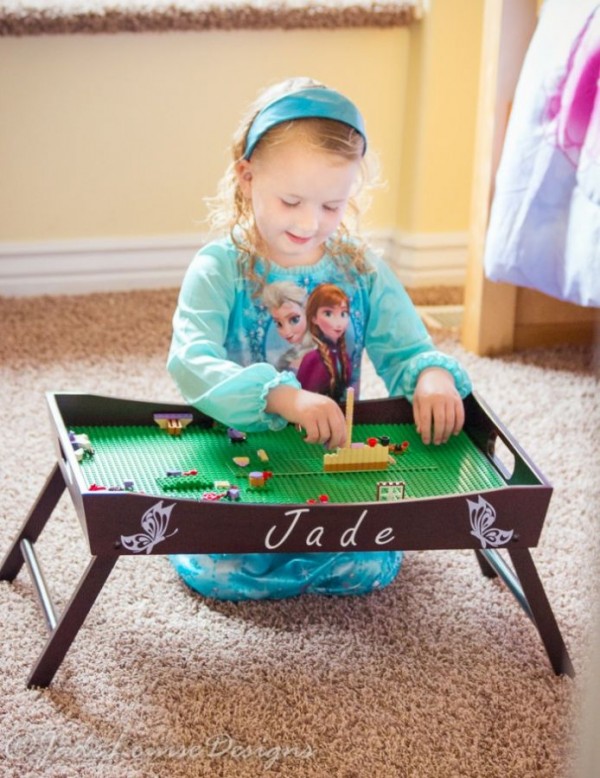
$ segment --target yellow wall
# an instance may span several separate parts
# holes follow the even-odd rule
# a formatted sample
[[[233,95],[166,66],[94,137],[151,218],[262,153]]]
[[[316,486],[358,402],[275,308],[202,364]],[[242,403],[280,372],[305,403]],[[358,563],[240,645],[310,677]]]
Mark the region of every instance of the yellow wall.
[[[438,232],[467,230],[468,221],[482,0],[432,0],[430,16],[418,26],[392,30],[230,32],[51,36],[0,39],[0,241],[43,241],[56,239],[161,235],[201,232],[204,212],[202,197],[212,194],[227,161],[230,136],[244,108],[261,86],[292,74],[309,74],[347,93],[364,110],[371,146],[379,151],[387,187],[376,194],[368,225],[375,228]]]
[[[470,211],[476,111],[478,95],[484,0],[431,0],[429,13],[411,30],[406,111],[406,130],[404,138],[398,219],[399,226],[409,232],[444,232],[468,229]]]

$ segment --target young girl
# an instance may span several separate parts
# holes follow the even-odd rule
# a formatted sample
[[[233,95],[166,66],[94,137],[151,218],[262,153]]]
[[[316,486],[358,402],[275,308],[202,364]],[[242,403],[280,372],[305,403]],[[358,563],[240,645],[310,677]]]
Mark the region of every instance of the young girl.
[[[303,388],[292,370],[278,370],[267,357],[266,341],[273,319],[261,296],[266,286],[289,281],[310,293],[321,284],[335,285],[345,294],[352,340],[347,350],[347,380],[360,387],[361,355],[365,349],[392,396],[403,395],[412,401],[416,426],[425,444],[439,444],[460,431],[464,420],[462,398],[471,391],[468,376],[453,359],[436,351],[407,294],[391,270],[348,231],[343,219],[356,209],[354,200],[363,171],[367,142],[363,120],[356,106],[341,94],[308,79],[292,79],[263,92],[234,138],[232,163],[222,183],[220,205],[213,220],[227,234],[199,250],[184,279],[174,320],[168,368],[186,401],[218,421],[244,431],[277,430],[292,422],[306,430],[306,444],[325,444],[333,449],[345,443],[346,419],[335,399]],[[206,596],[233,600],[288,597],[306,592],[318,594],[361,594],[388,585],[397,575],[402,559],[402,552],[373,552],[277,554],[208,554],[171,556],[174,567],[188,585]]]

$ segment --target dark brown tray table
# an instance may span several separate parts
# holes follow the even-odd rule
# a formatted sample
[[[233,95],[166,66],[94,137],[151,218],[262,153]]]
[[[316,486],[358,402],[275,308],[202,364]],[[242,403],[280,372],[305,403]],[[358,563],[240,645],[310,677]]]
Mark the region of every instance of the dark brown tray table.
[[[120,555],[154,554],[457,549],[473,549],[485,577],[499,576],[537,628],[555,674],[574,675],[573,666],[529,550],[538,544],[553,488],[484,402],[474,394],[465,399],[466,423],[463,431],[450,448],[421,446],[415,432],[411,405],[398,398],[356,402],[354,410],[355,431],[377,434],[389,431],[410,436],[410,448],[389,471],[347,474],[321,473],[317,447],[295,442],[296,431],[249,434],[246,442],[237,448],[212,420],[187,405],[155,403],[70,393],[49,393],[47,397],[57,460],[27,518],[0,566],[0,579],[12,581],[25,563],[29,569],[50,635],[27,680],[28,686],[48,687]],[[34,546],[65,489],[70,493],[91,557],[76,589],[60,615],[56,613]],[[160,469],[165,450],[185,465],[203,446],[201,459],[211,481],[218,472],[245,485],[243,472],[229,461],[234,455],[266,448],[270,461],[261,467],[274,473],[264,490],[242,489],[241,501],[210,500],[191,490],[172,488]],[[155,413],[192,414],[192,423],[177,437],[170,437],[154,423]],[[95,491],[90,488],[98,474],[122,480],[133,474],[126,469],[133,469],[134,491]],[[96,453],[78,462],[68,431],[91,431]],[[377,501],[376,483],[401,480],[407,486],[404,499],[388,502]],[[511,473],[497,455],[498,441],[511,460]],[[328,494],[328,503],[317,500],[322,493]]]

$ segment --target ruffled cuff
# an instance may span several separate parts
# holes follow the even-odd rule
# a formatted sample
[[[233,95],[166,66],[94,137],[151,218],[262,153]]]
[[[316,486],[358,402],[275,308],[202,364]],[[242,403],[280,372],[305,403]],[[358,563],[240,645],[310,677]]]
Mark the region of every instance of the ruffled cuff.
[[[286,385],[300,389],[301,386],[296,377],[291,371],[284,371],[276,374],[269,382],[265,384],[259,398],[259,412],[258,419],[259,423],[263,424],[270,430],[276,431],[284,428],[289,422],[278,414],[271,414],[266,412],[267,397],[270,391],[280,385]]]
[[[453,377],[457,391],[462,398],[466,397],[472,390],[472,386],[469,376],[462,366],[452,357],[437,351],[428,351],[414,357],[403,371],[400,382],[400,393],[412,402],[418,379],[422,371],[428,368],[437,367],[447,370]]]

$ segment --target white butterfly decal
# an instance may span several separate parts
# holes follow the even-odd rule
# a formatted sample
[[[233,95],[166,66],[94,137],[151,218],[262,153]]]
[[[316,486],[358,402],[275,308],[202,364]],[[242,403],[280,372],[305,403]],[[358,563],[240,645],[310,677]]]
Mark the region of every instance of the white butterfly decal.
[[[513,536],[515,530],[503,530],[492,526],[496,519],[496,510],[480,494],[477,502],[467,499],[469,507],[471,530],[470,534],[476,538],[481,542],[482,548],[486,548],[487,546],[496,547],[506,544]]]
[[[165,534],[167,530],[171,512],[175,504],[164,507],[162,500],[148,509],[143,515],[141,519],[141,524],[144,532],[129,536],[121,536],[121,543],[126,549],[136,553],[140,553],[144,551],[148,554],[151,553],[155,545],[167,538],[177,533],[178,528],[169,534]]]

